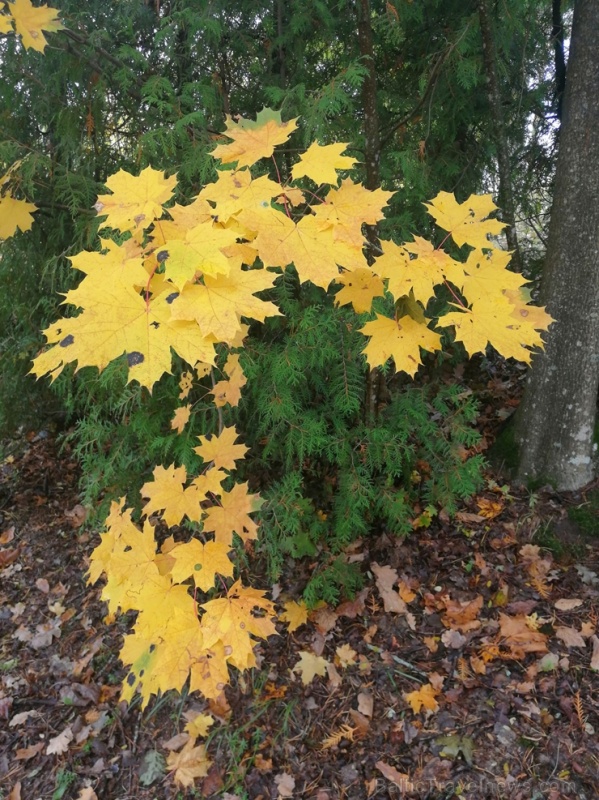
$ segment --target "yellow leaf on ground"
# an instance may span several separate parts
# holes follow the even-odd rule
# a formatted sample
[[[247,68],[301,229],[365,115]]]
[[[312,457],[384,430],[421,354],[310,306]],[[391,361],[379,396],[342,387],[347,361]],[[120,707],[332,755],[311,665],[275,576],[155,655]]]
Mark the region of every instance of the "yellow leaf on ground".
[[[184,714],[188,721],[184,729],[189,735],[191,739],[195,739],[207,736],[210,728],[214,724],[215,720],[212,716],[192,711],[184,712]]]
[[[179,753],[174,752],[170,753],[167,759],[167,766],[170,771],[174,771],[174,776],[175,782],[181,786],[188,787],[192,787],[196,778],[206,776],[211,763],[207,756],[205,746],[201,745],[195,746],[195,740],[190,739]]]
[[[404,698],[410,705],[415,713],[419,713],[421,708],[432,711],[437,711],[439,706],[435,698],[440,692],[429,683],[423,686],[419,689],[409,693],[404,694]]]
[[[357,654],[349,644],[345,644],[336,648],[336,655],[339,660],[339,663],[341,667],[345,668],[352,665],[356,663]]]
[[[288,625],[288,632],[293,632],[299,627],[307,622],[308,618],[308,610],[303,600],[299,602],[291,600],[284,604],[285,611],[279,615],[279,618]]]
[[[300,674],[302,683],[306,685],[312,681],[316,675],[323,676],[327,673],[327,667],[329,663],[326,659],[306,651],[299,651],[300,659],[293,668],[292,671]]]

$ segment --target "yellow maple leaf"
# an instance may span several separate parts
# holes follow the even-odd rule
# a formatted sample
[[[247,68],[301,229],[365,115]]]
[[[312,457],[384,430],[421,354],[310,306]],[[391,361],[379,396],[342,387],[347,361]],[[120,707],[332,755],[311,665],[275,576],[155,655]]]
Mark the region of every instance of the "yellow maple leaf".
[[[530,291],[524,287],[519,290],[504,290],[503,294],[513,307],[512,316],[522,324],[539,331],[546,331],[550,325],[554,322],[553,318],[546,312],[544,307],[535,306],[530,304]]]
[[[438,325],[443,327],[451,325],[455,326],[455,338],[463,343],[469,355],[479,352],[484,352],[488,344],[494,347],[502,356],[530,363],[532,353],[526,348],[542,345],[541,335],[530,325],[517,319],[513,314],[514,308],[503,295],[480,298],[472,304],[472,308],[448,313],[438,319]]]
[[[211,763],[207,756],[205,746],[201,745],[195,746],[195,740],[190,739],[184,746],[180,752],[171,752],[167,759],[167,766],[170,771],[174,771],[174,778],[176,783],[181,786],[188,787],[192,787],[196,778],[206,776]]]
[[[176,585],[168,592],[154,597],[149,591],[143,595],[144,607],[138,616],[133,633],[125,637],[120,656],[123,662],[131,667],[122,687],[121,699],[129,702],[136,691],[142,696],[142,708],[146,706],[152,696],[172,688],[181,691],[188,678],[192,667],[206,652],[202,640],[202,635],[195,604],[185,587]]]
[[[255,293],[271,288],[277,276],[262,269],[243,270],[238,265],[230,268],[229,275],[206,276],[203,284],[187,285],[178,297],[172,301],[172,316],[174,320],[195,320],[204,336],[213,336],[217,341],[232,342],[242,327],[239,317],[243,316],[262,321],[268,316],[282,315],[280,311],[273,303],[256,298]],[[199,355],[197,359],[209,363],[214,362]]]
[[[180,391],[179,396],[179,400],[187,399],[190,393],[191,389],[193,385],[193,373],[189,372],[184,372],[181,377],[179,384]]]
[[[69,258],[72,269],[82,272],[86,276],[79,285],[66,293],[63,303],[85,308],[92,298],[100,294],[104,295],[107,285],[113,287],[122,287],[125,292],[131,287],[145,288],[148,284],[149,276],[144,267],[141,255],[131,256],[125,249],[110,243],[105,253],[83,251]]]
[[[383,296],[385,289],[382,280],[370,269],[361,268],[340,274],[335,280],[344,286],[335,296],[335,305],[343,305],[351,303],[354,310],[358,313],[370,311],[374,297]]]
[[[204,473],[193,479],[192,484],[197,490],[199,494],[200,502],[207,498],[209,494],[216,495],[220,495],[222,482],[227,478],[227,473],[213,466]]]
[[[339,663],[341,667],[346,668],[356,663],[357,653],[348,643],[336,648],[336,660],[338,659],[337,663]]]
[[[505,290],[516,292],[528,281],[520,274],[506,269],[510,256],[509,252],[494,249],[487,253],[474,248],[463,265],[463,280],[453,281],[470,303],[496,295],[501,295]]]
[[[205,363],[214,363],[214,339],[204,336],[196,323],[172,319],[172,302],[177,293],[165,294],[148,301],[131,286],[111,284],[96,288],[96,282],[83,280],[78,299],[87,305],[79,316],[66,318],[50,326],[44,333],[48,342],[54,346],[39,355],[34,361],[32,372],[39,376],[49,372],[54,380],[69,362],[78,361],[77,370],[85,366],[96,366],[101,371],[114,359],[126,353],[130,380],[135,380],[150,389],[165,372],[170,374],[172,362],[171,347],[192,366],[199,360]]]
[[[284,604],[285,611],[280,614],[279,618],[288,625],[288,630],[290,633],[294,631],[299,627],[307,622],[308,618],[308,610],[303,600],[299,602],[291,600]]]
[[[254,243],[265,266],[270,267],[284,267],[291,263],[295,265],[301,282],[311,281],[316,285],[326,289],[332,280],[336,280],[339,274],[338,265],[349,269],[366,268],[367,264],[362,251],[362,242],[357,247],[344,241],[334,242],[332,225],[324,229],[316,217],[312,215],[304,215],[296,225],[286,214],[269,208],[260,218],[260,227]]]
[[[6,194],[0,197],[0,239],[7,239],[14,235],[18,229],[23,232],[30,230],[33,223],[33,213],[38,210],[35,205],[24,200],[13,198],[10,194]]]
[[[223,369],[229,375],[228,379],[224,379],[215,383],[211,392],[214,396],[214,404],[218,409],[228,404],[233,407],[237,406],[241,398],[241,389],[247,384],[247,379],[239,363],[239,354],[230,354]]]
[[[126,231],[132,228],[147,228],[155,218],[161,217],[164,210],[162,206],[171,196],[177,181],[176,175],[166,179],[163,172],[147,166],[137,177],[123,170],[107,178],[106,185],[112,194],[99,195],[95,208],[99,215],[107,217],[103,225]]]
[[[215,722],[214,718],[209,715],[191,711],[189,712],[184,712],[184,716],[188,719],[188,721],[184,729],[190,736],[194,740],[198,738],[207,736],[210,728]]]
[[[227,658],[233,666],[242,670],[255,663],[253,651],[254,642],[249,635],[264,638],[276,633],[276,629],[271,619],[274,615],[274,605],[264,597],[264,593],[258,590],[243,587],[238,580],[229,590],[227,597],[211,600],[201,606],[205,611],[201,621],[201,625],[205,646],[209,647],[219,641],[224,647]]]
[[[175,233],[178,229],[182,238],[184,238],[186,230],[193,228],[202,223],[208,222],[214,217],[214,212],[210,205],[202,198],[199,196],[189,204],[185,206],[176,204],[168,208],[167,212],[173,220],[173,227],[169,227],[171,238],[177,238]],[[157,228],[164,224],[166,220],[162,220],[156,223]]]
[[[183,582],[192,576],[196,586],[205,592],[214,587],[215,577],[217,573],[226,577],[233,577],[233,564],[228,556],[230,548],[221,542],[209,541],[204,544],[195,538],[188,542],[179,544],[171,550],[169,554],[175,561],[170,574],[175,582]]]
[[[270,206],[271,199],[281,193],[281,186],[264,175],[254,179],[248,169],[228,171],[218,170],[218,181],[206,185],[200,193],[199,197],[214,203],[214,213],[218,218],[220,222],[225,222],[242,209],[249,211],[253,209],[259,210]]]
[[[277,198],[277,202],[284,204],[286,199],[291,205],[295,207],[306,203],[306,196],[299,188],[293,187],[286,187],[281,195]]]
[[[107,580],[101,594],[102,599],[107,602],[110,613],[116,613],[119,608],[123,611],[140,609],[140,595],[151,590],[156,597],[160,592],[167,592],[171,586],[171,579],[161,575],[156,560],[156,545],[153,528],[146,522],[142,530],[134,529],[118,540],[106,570]]]
[[[409,262],[409,268],[411,275],[408,280],[416,298],[425,306],[434,292],[434,286],[448,280],[457,285],[464,275],[463,265],[452,258],[442,250],[434,247],[431,243],[421,237],[415,236],[413,242],[409,242],[404,245],[405,250],[416,257]]]
[[[349,146],[345,143],[335,143],[323,146],[314,141],[301,156],[299,162],[292,167],[292,180],[307,176],[318,184],[325,183],[337,185],[338,181],[337,170],[350,169],[358,161],[354,158],[349,156],[343,156],[342,152]]]
[[[58,10],[44,5],[36,7],[28,0],[15,0],[7,3],[8,11],[12,15],[17,33],[21,36],[24,47],[43,52],[48,43],[42,31],[55,32],[64,29],[64,25],[60,21],[58,17]]]
[[[297,126],[295,119],[282,123],[280,112],[276,112],[269,109],[263,109],[257,116],[256,121],[240,118],[236,121],[227,115],[225,137],[234,140],[230,143],[218,145],[214,150],[212,154],[215,158],[219,158],[223,164],[237,162],[238,169],[245,166],[250,166],[260,159],[266,157],[270,157],[274,151],[274,147],[286,141]]]
[[[419,689],[409,693],[404,694],[404,698],[410,705],[414,713],[418,713],[423,708],[428,711],[437,711],[439,706],[436,700],[439,691],[430,683],[423,686]]]
[[[488,239],[488,235],[496,236],[505,228],[505,224],[497,220],[485,218],[497,208],[490,195],[472,195],[461,204],[457,202],[454,195],[442,191],[429,203],[424,204],[442,229],[450,233],[457,245],[461,246],[466,243],[479,249],[488,248],[492,246]]]
[[[331,189],[322,204],[314,207],[315,216],[320,231],[329,226],[333,227],[333,241],[338,242],[343,242],[356,247],[362,247],[364,243],[364,237],[362,231],[362,224],[374,225],[384,217],[383,209],[387,204],[393,193],[380,189],[372,190],[366,189],[363,185],[346,178],[338,189]]]
[[[7,34],[13,32],[12,19],[11,15],[4,14],[0,14],[0,34]]]
[[[182,432],[189,420],[192,406],[187,405],[177,408],[173,417],[171,420],[171,429],[175,430],[179,433]]]
[[[430,351],[439,350],[441,346],[439,335],[406,315],[399,320],[393,319],[377,314],[376,319],[365,324],[359,331],[364,335],[371,338],[363,350],[371,369],[386,363],[389,358],[393,357],[397,371],[404,371],[413,377],[421,364],[420,348]]]
[[[189,688],[190,692],[199,691],[207,698],[216,698],[220,696],[229,680],[229,674],[224,645],[220,641],[216,641],[209,649],[204,649],[203,653],[191,666]]]
[[[300,674],[302,683],[306,685],[312,681],[316,675],[323,676],[326,674],[329,663],[323,658],[307,651],[299,651],[300,659],[292,669],[292,672],[296,672]]]
[[[229,470],[235,469],[235,462],[244,458],[248,448],[243,444],[235,444],[239,435],[236,430],[235,426],[224,427],[219,435],[205,435],[199,436],[200,446],[193,449],[202,458],[205,463],[214,462],[214,467]]]
[[[148,516],[157,512],[162,512],[162,517],[169,527],[179,524],[185,516],[194,521],[200,521],[202,511],[199,504],[201,499],[197,487],[193,485],[184,488],[187,478],[187,473],[184,466],[175,468],[173,463],[168,469],[158,465],[153,472],[153,481],[147,482],[142,486],[141,493],[143,497],[149,498],[143,508],[144,513]]]
[[[186,231],[184,238],[167,240],[158,252],[164,253],[165,277],[181,290],[187,282],[193,281],[197,274],[215,276],[220,274],[228,275],[231,267],[231,259],[225,254],[224,249],[236,242],[237,232],[217,226],[212,221],[199,224],[195,227]]]
[[[257,525],[248,515],[258,510],[263,503],[258,494],[248,495],[248,483],[234,485],[230,492],[223,492],[220,499],[221,505],[209,508],[204,519],[204,531],[214,532],[215,539],[222,542],[228,546],[232,544],[234,531],[244,541],[257,538]]]
[[[138,532],[138,529],[131,520],[132,509],[124,509],[125,497],[111,503],[109,514],[104,522],[104,526],[107,530],[102,534],[100,544],[92,551],[88,572],[88,583],[92,584],[96,583],[102,573],[108,571],[112,556],[116,549],[117,543],[122,537],[126,537]]]

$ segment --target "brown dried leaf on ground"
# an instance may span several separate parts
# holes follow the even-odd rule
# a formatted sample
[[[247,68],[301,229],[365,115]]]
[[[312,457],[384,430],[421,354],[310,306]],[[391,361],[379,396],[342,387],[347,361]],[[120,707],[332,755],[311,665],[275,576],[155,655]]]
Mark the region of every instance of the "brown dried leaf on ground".
[[[527,623],[528,618],[524,615],[520,615],[512,617],[506,614],[500,613],[500,622],[499,643],[509,647],[515,657],[521,653],[539,652],[543,653],[547,652],[547,636],[537,630],[533,630]]]
[[[409,778],[409,775],[405,773],[401,773],[394,767],[382,761],[378,761],[375,765],[378,770],[382,773],[385,778],[393,783],[400,788],[401,791],[407,794],[413,791],[414,787]]]
[[[174,778],[176,783],[185,787],[189,787],[193,786],[195,778],[204,777],[208,774],[208,769],[211,763],[206,754],[206,749],[204,745],[194,746],[195,742],[190,739],[179,753],[170,753],[167,759],[167,766],[170,771],[174,771]]]
[[[68,726],[58,735],[49,740],[48,746],[46,750],[46,755],[51,755],[55,754],[59,755],[64,753],[68,750],[69,744],[74,737],[74,735],[70,726]]]

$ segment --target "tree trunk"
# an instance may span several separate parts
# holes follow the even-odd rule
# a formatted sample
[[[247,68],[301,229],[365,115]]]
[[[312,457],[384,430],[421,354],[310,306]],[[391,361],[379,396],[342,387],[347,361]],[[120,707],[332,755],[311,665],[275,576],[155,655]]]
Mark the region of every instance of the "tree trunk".
[[[377,105],[377,83],[371,20],[370,0],[357,0],[357,22],[359,51],[368,72],[362,84],[361,92],[364,122],[365,188],[372,190],[379,188],[380,184],[380,129]],[[379,370],[374,369],[369,372],[367,380],[365,404],[366,417],[371,420],[376,417],[380,395]],[[374,260],[373,255],[378,245],[378,231],[376,225],[365,225],[365,231],[367,240],[371,246],[366,251],[370,263]]]
[[[559,152],[546,262],[542,279],[541,298],[556,321],[550,329],[545,352],[535,356],[518,421],[517,432],[520,448],[519,478],[536,479],[551,481],[560,490],[576,490],[593,478],[593,438],[599,377],[599,101],[599,2],[595,0],[576,0],[564,100]]]
[[[511,269],[518,272],[522,272],[522,262],[515,224],[515,206],[509,148],[497,69],[497,57],[492,28],[489,0],[479,0],[479,18],[482,38],[483,54],[486,75],[488,95],[493,124],[495,145],[497,153],[499,184],[499,202],[502,220],[507,223],[506,236],[508,248],[512,252]]]
[[[561,0],[552,0],[552,32],[551,36],[554,48],[555,76],[555,92],[556,114],[559,121],[562,119],[563,97],[565,87],[566,73],[566,68],[564,48],[564,28],[561,7]]]

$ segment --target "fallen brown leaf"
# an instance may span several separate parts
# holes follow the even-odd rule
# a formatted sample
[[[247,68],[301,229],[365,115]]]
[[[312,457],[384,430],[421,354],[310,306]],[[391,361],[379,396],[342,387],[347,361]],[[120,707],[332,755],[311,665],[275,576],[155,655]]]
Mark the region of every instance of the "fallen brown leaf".
[[[45,744],[43,741],[25,748],[17,749],[14,757],[18,760],[28,760],[34,757],[44,749]]]
[[[394,767],[382,761],[378,761],[375,765],[378,770],[382,773],[385,778],[393,783],[400,788],[401,791],[406,794],[412,792],[414,787],[409,778],[409,775],[405,773],[401,773]]]
[[[170,771],[174,771],[174,776],[175,782],[182,786],[189,787],[193,786],[195,778],[207,776],[211,763],[207,757],[205,746],[201,745],[194,747],[194,741],[190,739],[179,753],[171,752],[167,759],[167,766]]]

